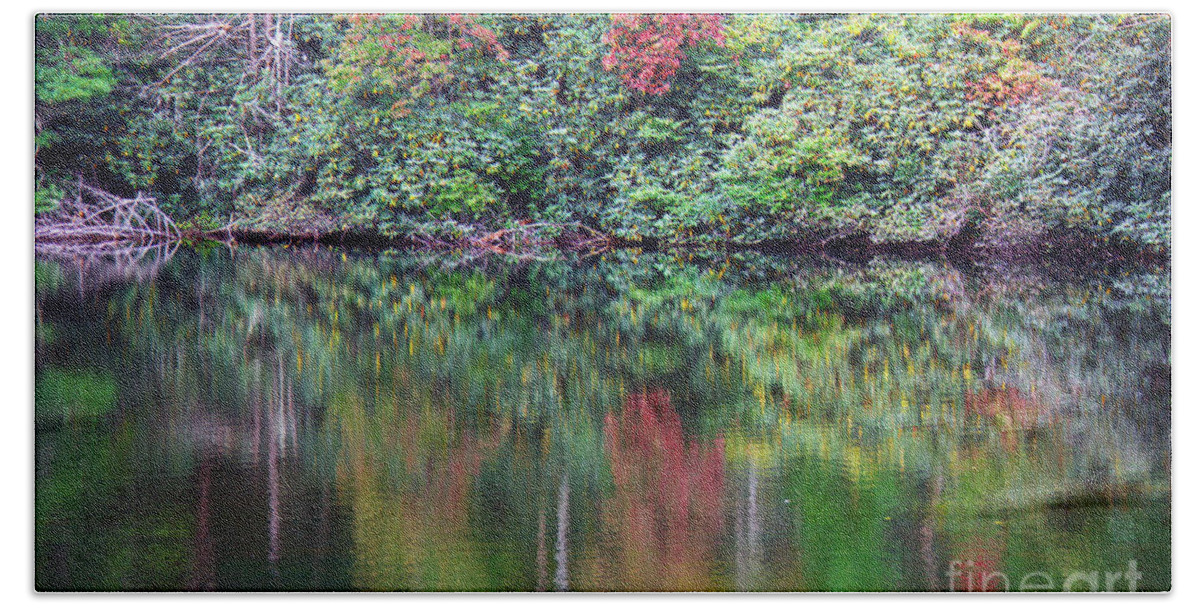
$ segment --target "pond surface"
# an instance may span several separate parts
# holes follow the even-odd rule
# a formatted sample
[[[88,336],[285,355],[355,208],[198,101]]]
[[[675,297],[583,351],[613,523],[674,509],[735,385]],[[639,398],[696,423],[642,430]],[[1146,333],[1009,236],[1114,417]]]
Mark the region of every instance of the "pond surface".
[[[305,246],[151,252],[139,259],[82,262],[39,257],[36,269],[36,581],[39,589],[688,590],[917,590],[1091,587],[1146,590],[1170,587],[1170,284],[1168,268],[1062,276],[1063,265],[1010,269],[929,261],[844,262],[747,254],[710,258],[622,251],[583,260],[517,263]]]

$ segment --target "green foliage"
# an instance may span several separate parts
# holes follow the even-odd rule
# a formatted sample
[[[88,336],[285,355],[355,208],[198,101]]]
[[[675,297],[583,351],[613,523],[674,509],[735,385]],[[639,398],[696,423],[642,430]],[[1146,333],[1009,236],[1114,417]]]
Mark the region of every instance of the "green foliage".
[[[116,83],[111,69],[99,56],[87,49],[71,49],[62,53],[68,56],[54,63],[36,66],[35,71],[35,95],[38,101],[49,104],[58,104],[70,101],[86,101],[94,96],[109,94]]]
[[[666,21],[617,19],[604,15],[389,15],[171,15],[136,21],[112,16],[46,15],[36,21],[38,210],[48,209],[78,173],[117,192],[147,191],[164,199],[175,216],[235,214],[243,227],[312,232],[352,228],[392,235],[501,226],[513,220],[576,222],[631,240],[652,238],[679,243],[742,242],[861,235],[880,241],[948,241],[965,231],[994,246],[1035,241],[1057,231],[1157,248],[1170,246],[1171,74],[1170,21],[1165,15],[733,15],[704,21],[716,43],[686,44],[676,53],[613,45],[652,22],[678,35]],[[253,31],[278,34],[280,57],[270,63],[249,54]],[[218,27],[229,33],[201,49],[177,34]],[[649,80],[628,71],[640,61],[659,66]]]
[[[39,213],[51,210],[55,208],[64,195],[63,189],[54,184],[49,184],[43,187],[35,187],[34,206],[35,213]]]
[[[451,217],[461,216],[465,213],[477,218],[499,201],[494,187],[487,184],[481,184],[475,174],[464,170],[455,170],[448,178],[429,184],[427,198],[430,215],[445,219]]]
[[[34,204],[35,213],[52,210],[65,193],[65,184],[71,182],[70,173],[83,171],[95,162],[93,141],[103,127],[97,119],[97,109],[107,107],[106,102],[118,83],[118,76],[112,64],[112,52],[123,40],[128,23],[121,19],[90,15],[39,15],[35,20],[35,166],[37,171]]]
[[[35,38],[38,52],[35,63],[35,98],[39,103],[53,105],[74,101],[85,101],[110,93],[116,85],[116,78],[112,68],[94,47],[110,35],[110,27],[116,32],[122,22],[110,23],[103,17],[84,15],[56,16],[40,15],[35,22]]]

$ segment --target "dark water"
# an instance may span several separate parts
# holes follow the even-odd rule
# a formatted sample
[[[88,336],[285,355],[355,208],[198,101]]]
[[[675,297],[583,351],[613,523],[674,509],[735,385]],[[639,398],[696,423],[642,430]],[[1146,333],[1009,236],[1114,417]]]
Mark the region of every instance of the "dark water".
[[[879,260],[866,264],[749,255],[706,259],[622,252],[576,262],[475,261],[321,248],[243,248],[83,263],[40,258],[36,270],[36,578],[39,589],[784,590],[931,590],[1063,586],[1156,589],[1170,586],[1170,284],[1167,269],[1061,276],[1063,267],[1000,268]]]

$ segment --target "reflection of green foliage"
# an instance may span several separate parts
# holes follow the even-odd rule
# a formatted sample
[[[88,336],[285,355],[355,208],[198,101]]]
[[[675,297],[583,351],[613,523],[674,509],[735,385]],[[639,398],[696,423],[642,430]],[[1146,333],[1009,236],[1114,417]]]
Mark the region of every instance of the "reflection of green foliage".
[[[445,297],[448,301],[448,305],[457,313],[465,315],[472,315],[476,313],[480,306],[485,306],[493,300],[496,289],[494,282],[490,281],[484,274],[477,272],[466,276],[459,274],[451,275],[446,283],[439,285],[438,292],[441,297]]]
[[[660,388],[669,394],[684,437],[724,438],[725,506],[749,496],[745,470],[755,466],[766,546],[790,571],[764,580],[768,588],[909,589],[926,583],[913,573],[913,526],[927,528],[939,557],[1007,529],[1007,549],[992,551],[1015,568],[1045,564],[1034,559],[1062,546],[1081,565],[1100,547],[1139,552],[1164,569],[1162,495],[1170,446],[1155,428],[1170,396],[1157,396],[1145,370],[1169,366],[1169,281],[1151,268],[1140,278],[1100,275],[1062,281],[1035,271],[1008,275],[921,262],[885,261],[856,265],[744,253],[726,257],[621,250],[577,264],[489,263],[486,269],[432,257],[296,246],[180,253],[153,283],[127,285],[67,316],[56,292],[39,292],[39,304],[64,340],[96,333],[78,318],[101,318],[112,337],[80,343],[66,365],[61,348],[39,352],[38,408],[81,394],[109,409],[72,402],[50,418],[39,410],[39,427],[73,416],[76,425],[38,434],[56,456],[38,471],[39,561],[44,534],[121,571],[144,566],[148,581],[173,579],[179,528],[165,525],[170,508],[138,535],[121,531],[127,522],[95,524],[111,539],[139,536],[162,540],[153,564],[107,544],[62,539],[92,523],[86,513],[107,508],[112,496],[134,495],[131,475],[161,475],[130,468],[144,462],[187,479],[205,449],[229,450],[249,460],[255,416],[270,415],[278,395],[289,394],[297,410],[299,454],[288,463],[284,501],[308,500],[314,483],[347,506],[353,558],[336,580],[371,589],[530,589],[539,578],[534,568],[539,518],[553,548],[560,481],[569,478],[570,551],[584,552],[614,527],[595,508],[616,492],[603,421],[626,411],[629,395]],[[1124,516],[1105,506],[1088,515],[1086,534],[1063,529],[1052,506],[1126,492],[1138,511]],[[112,359],[128,367],[131,405],[106,418],[117,392],[114,377],[77,362]],[[711,547],[720,574],[734,546]],[[587,573],[572,570],[583,586],[603,587]],[[735,586],[716,573],[713,585]]]
[[[887,536],[889,514],[895,513],[902,500],[893,481],[886,478],[875,478],[870,485],[858,485],[820,464],[797,463],[791,467],[795,472],[785,480],[787,496],[795,503],[796,532],[801,550],[805,556],[803,580],[807,590],[836,591],[873,591],[895,589],[900,579],[900,572],[892,557]]]
[[[63,271],[59,265],[38,260],[39,261],[35,261],[34,272],[34,276],[35,290],[39,295],[53,292],[61,286],[64,280]]]
[[[57,264],[35,261],[34,274],[35,292],[39,298],[48,295],[58,290],[65,280],[61,269]],[[55,337],[55,330],[52,324],[45,321],[39,306],[35,312],[35,337],[38,347],[51,343]]]
[[[637,373],[644,374],[652,378],[680,369],[683,363],[683,350],[675,346],[666,346],[655,344],[645,344],[640,346],[637,353],[635,369]]]
[[[115,403],[116,395],[116,387],[114,377],[106,372],[84,371],[74,371],[55,368],[49,368],[42,372],[35,385],[35,396],[38,417],[64,417],[69,419],[92,418],[100,416],[111,410]]]
[[[159,512],[151,516],[133,519],[120,528],[114,530],[106,540],[116,549],[98,574],[103,577],[93,589],[118,591],[126,590],[166,591],[178,589],[189,574],[189,545],[193,534],[187,514],[178,512]]]
[[[85,516],[87,501],[110,496],[115,489],[113,481],[122,479],[127,471],[119,459],[119,449],[125,447],[122,442],[95,432],[58,432],[51,436],[52,431],[39,431],[39,436],[45,436],[59,446],[59,453],[50,465],[49,475],[37,479],[35,509],[39,525],[65,521]]]
[[[53,455],[39,460],[35,490],[37,587],[44,590],[178,590],[188,574],[188,547],[191,536],[189,507],[147,507],[127,495],[136,474],[129,455],[135,449],[134,434],[129,428],[114,430],[89,425],[80,428],[38,429],[38,445],[53,446]],[[72,565],[70,577],[65,580],[50,577],[64,559]]]

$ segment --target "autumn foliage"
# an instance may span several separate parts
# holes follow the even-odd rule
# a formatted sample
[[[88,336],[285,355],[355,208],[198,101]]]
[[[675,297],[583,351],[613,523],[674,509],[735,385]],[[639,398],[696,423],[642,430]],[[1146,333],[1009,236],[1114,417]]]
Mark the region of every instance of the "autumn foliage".
[[[613,17],[612,27],[604,39],[611,51],[602,59],[605,69],[617,71],[623,83],[630,89],[652,95],[662,95],[670,90],[672,80],[685,56],[685,49],[697,46],[708,39],[723,47],[725,39],[722,29],[722,16],[718,14],[618,14]]]
[[[422,242],[467,243],[523,220],[545,233],[584,229],[625,241],[705,247],[793,242],[811,246],[853,242],[947,244],[982,252],[1085,242],[1164,253],[1171,243],[1171,20],[1168,15],[966,14],[438,14],[359,15],[166,15],[144,18],[57,15],[38,19],[36,30],[36,209],[48,212],[84,182],[122,196],[153,195],[171,216],[212,228],[231,216],[242,230],[283,235],[327,234],[335,228]]]
[[[991,52],[998,60],[995,69],[965,82],[968,100],[978,100],[991,106],[1002,107],[1019,104],[1032,98],[1053,84],[1038,72],[1036,64],[1022,55],[1023,45],[1016,39],[996,39],[988,30],[973,28],[969,23],[957,23],[951,28],[954,33],[973,45]]]
[[[413,101],[431,92],[437,92],[453,85],[455,73],[454,66],[456,62],[483,57],[506,61],[510,54],[500,43],[495,32],[481,25],[471,16],[453,14],[443,19],[428,15],[389,15],[366,14],[348,16],[349,27],[344,41],[338,51],[340,62],[330,72],[335,89],[343,91],[368,92],[372,95],[388,94],[395,97],[390,110],[401,116],[409,114]]]

